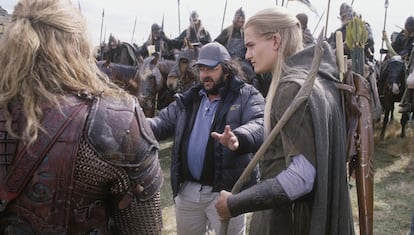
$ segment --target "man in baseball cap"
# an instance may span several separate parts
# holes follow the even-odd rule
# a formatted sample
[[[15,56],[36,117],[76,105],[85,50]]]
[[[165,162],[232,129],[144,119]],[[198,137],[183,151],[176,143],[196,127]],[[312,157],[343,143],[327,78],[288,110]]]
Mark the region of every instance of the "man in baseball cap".
[[[178,235],[195,234],[206,234],[206,229],[208,225],[219,235],[221,225],[220,218],[214,208],[215,203],[221,190],[228,190],[232,188],[253,155],[263,141],[263,126],[264,98],[255,88],[241,80],[242,76],[238,63],[232,59],[225,47],[215,41],[201,46],[195,68],[199,71],[200,83],[181,94],[175,96],[176,100],[167,107],[161,110],[158,116],[148,120],[155,135],[159,140],[174,136],[171,175],[172,188],[175,204],[176,225]],[[230,219],[227,235],[245,234],[245,214]],[[255,170],[248,185],[254,184],[258,172]]]
[[[231,60],[231,57],[229,53],[225,47],[219,43],[215,42],[213,42],[207,44],[201,48],[199,54],[198,59],[194,66],[200,66],[215,67],[220,63]]]

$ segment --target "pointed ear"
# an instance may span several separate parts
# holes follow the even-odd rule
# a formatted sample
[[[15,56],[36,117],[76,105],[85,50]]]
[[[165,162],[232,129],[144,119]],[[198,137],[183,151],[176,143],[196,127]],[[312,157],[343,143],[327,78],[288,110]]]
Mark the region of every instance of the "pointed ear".
[[[279,33],[274,33],[272,38],[274,42],[273,43],[273,48],[276,52],[278,50],[281,44],[281,37]]]

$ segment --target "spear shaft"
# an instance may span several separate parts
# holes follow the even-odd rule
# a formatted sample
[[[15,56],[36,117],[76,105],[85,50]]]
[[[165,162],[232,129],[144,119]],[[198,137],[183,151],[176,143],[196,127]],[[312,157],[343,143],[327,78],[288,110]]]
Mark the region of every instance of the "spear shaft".
[[[223,17],[222,20],[221,31],[223,31],[225,17],[226,13],[227,5],[227,0],[225,2]]]
[[[132,34],[131,43],[132,45],[134,37],[136,26],[137,18],[136,16],[134,23]]]
[[[100,51],[100,58],[102,61],[104,54],[104,46],[106,45],[102,45],[102,34],[103,30],[104,14],[104,9],[103,7],[102,15],[101,24],[100,39],[99,43],[100,45],[101,50]]]
[[[328,0],[327,13],[325,27],[325,38],[327,38],[327,33],[329,20],[330,6],[331,1],[329,0]]]
[[[383,31],[384,32],[386,31],[386,27],[387,15],[387,11],[389,4],[388,0],[385,0],[384,6],[385,10],[384,18]],[[383,36],[382,41],[381,48],[385,47],[384,46],[384,38]],[[382,54],[380,54],[380,63],[382,60]],[[378,64],[381,66],[381,63]]]
[[[102,12],[101,24],[100,39],[100,44],[102,41],[102,35],[103,29],[104,15],[104,8]]]
[[[177,0],[178,4],[178,24],[179,30],[178,34],[182,33],[181,32],[181,27],[180,24],[181,26],[180,21],[181,21],[180,18],[180,0]]]

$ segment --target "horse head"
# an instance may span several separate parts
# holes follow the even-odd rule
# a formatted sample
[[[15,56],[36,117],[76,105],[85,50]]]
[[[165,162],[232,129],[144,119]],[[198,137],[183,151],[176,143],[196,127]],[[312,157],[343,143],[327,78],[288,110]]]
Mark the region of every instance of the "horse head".
[[[394,56],[388,59],[383,70],[381,74],[381,79],[382,81],[380,89],[382,88],[385,96],[387,92],[392,94],[395,96],[396,102],[399,102],[405,89],[406,84],[405,79],[406,76],[405,71],[405,64],[403,60],[402,60],[400,56]]]
[[[144,59],[143,63],[138,66],[138,69],[135,75],[135,80],[139,81],[139,102],[143,109],[146,116],[149,117],[153,117],[157,108],[157,93],[160,89],[162,85],[162,76],[160,71],[157,66],[158,61],[158,57],[150,56]]]
[[[139,92],[139,81],[135,80],[135,75],[137,71],[137,66],[124,65],[122,64],[112,63],[108,60],[103,61],[98,61],[97,66],[101,71],[107,75],[110,80],[128,92],[133,95],[138,96]]]
[[[199,79],[199,77],[197,71],[193,68],[192,63],[185,59],[182,59],[173,68],[170,72],[167,78],[167,87],[174,92],[177,92],[181,93],[187,90],[197,83]]]
[[[175,92],[183,92],[188,89],[196,83],[198,82],[198,73],[193,67],[194,64],[198,55],[198,51],[194,50],[195,49],[185,48],[180,54],[178,58],[176,63],[168,75],[167,80],[167,88]]]
[[[144,59],[143,63],[138,66],[138,69],[136,75],[136,80],[140,80],[140,96],[146,97],[152,95],[153,95],[159,90],[162,85],[162,76],[160,71],[156,65],[157,65],[158,61],[158,57],[151,56]]]

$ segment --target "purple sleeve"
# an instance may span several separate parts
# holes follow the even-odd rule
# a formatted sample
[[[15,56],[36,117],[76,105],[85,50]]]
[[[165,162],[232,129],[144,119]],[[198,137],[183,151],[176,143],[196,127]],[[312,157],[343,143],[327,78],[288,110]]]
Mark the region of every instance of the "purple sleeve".
[[[289,199],[294,200],[312,191],[313,186],[316,174],[316,170],[314,166],[301,154],[300,155],[294,156],[287,169],[279,173],[276,177],[282,186],[289,198]]]

